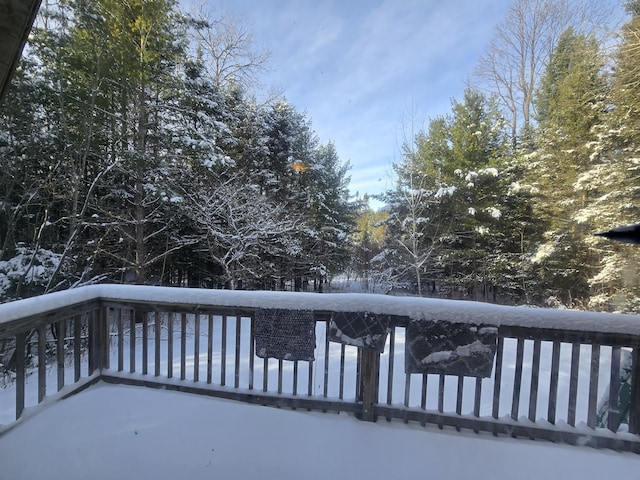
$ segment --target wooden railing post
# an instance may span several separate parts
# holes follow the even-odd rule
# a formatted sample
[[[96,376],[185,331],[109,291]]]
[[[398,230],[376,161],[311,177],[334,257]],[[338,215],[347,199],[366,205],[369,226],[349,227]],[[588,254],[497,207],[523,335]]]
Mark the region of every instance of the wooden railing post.
[[[91,312],[89,322],[89,339],[88,343],[89,353],[89,373],[90,375],[97,370],[100,372],[107,367],[108,343],[108,327],[107,308],[100,305],[98,309]]]
[[[379,373],[380,359],[380,353],[373,349],[362,348],[361,352],[360,361],[361,361],[360,372],[361,385],[360,392],[362,399],[362,420],[373,422],[377,420],[377,416],[375,413],[375,406],[378,402]]]

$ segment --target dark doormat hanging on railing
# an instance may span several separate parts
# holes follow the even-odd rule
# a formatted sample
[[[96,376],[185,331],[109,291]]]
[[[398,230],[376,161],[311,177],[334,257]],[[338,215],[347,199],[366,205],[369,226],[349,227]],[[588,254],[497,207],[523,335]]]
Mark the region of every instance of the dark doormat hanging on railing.
[[[259,309],[255,311],[254,331],[256,355],[261,358],[274,358],[284,360],[292,360],[313,361],[316,343],[315,330],[315,320],[312,312],[308,311],[277,309]]]
[[[407,327],[406,334],[405,367],[406,373],[437,374],[470,376],[490,378],[494,359],[498,330],[496,326],[476,325],[465,323],[453,323],[445,321],[411,321]]]
[[[330,341],[358,347],[374,349],[381,353],[383,353],[391,318],[387,315],[378,315],[367,312],[333,312],[331,319],[329,337]]]

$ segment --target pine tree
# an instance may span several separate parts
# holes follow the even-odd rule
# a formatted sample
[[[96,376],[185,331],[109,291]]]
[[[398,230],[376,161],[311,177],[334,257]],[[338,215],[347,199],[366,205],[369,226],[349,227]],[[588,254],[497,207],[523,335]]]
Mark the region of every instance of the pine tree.
[[[576,216],[576,221],[592,226],[592,232],[604,231],[617,226],[637,223],[640,216],[638,205],[640,201],[638,186],[640,171],[640,84],[639,80],[640,50],[640,4],[636,1],[629,1],[626,6],[632,18],[622,29],[621,41],[615,56],[615,67],[610,93],[607,98],[608,111],[601,124],[594,128],[594,140],[588,144],[591,164],[579,178],[578,186],[583,191],[587,191],[591,201]],[[592,307],[606,310],[635,311],[640,303],[640,287],[637,274],[640,263],[639,252],[633,246],[611,242],[606,242],[597,237],[588,236],[586,242],[596,257],[596,268],[591,273],[589,280],[593,295],[590,301]]]
[[[605,110],[604,97],[606,86],[602,76],[603,61],[597,41],[570,28],[562,34],[550,59],[537,94],[538,119],[537,150],[529,158],[528,180],[538,191],[534,214],[546,220],[546,230],[533,258],[540,281],[548,289],[545,295],[557,297],[559,301],[567,305],[584,304],[589,295],[588,279],[594,261],[591,250],[584,243],[586,236],[593,231],[586,222],[579,223],[574,220],[576,213],[590,202],[589,191],[578,187],[579,176],[591,166],[588,147],[593,137],[592,129],[599,124]]]
[[[381,286],[376,283],[374,259],[383,251],[386,227],[384,223],[389,214],[384,210],[374,211],[369,205],[369,198],[365,195],[363,199],[358,199],[358,207],[356,213],[356,225],[351,244],[352,255],[348,273],[361,282],[364,290],[376,293]]]
[[[452,195],[444,198],[448,202],[446,213],[451,225],[440,253],[445,266],[443,282],[447,289],[480,300],[492,300],[503,278],[502,271],[507,263],[502,258],[513,250],[513,242],[505,238],[512,218],[506,199],[510,180],[506,173],[508,142],[505,133],[505,124],[495,104],[477,91],[466,90],[463,102],[453,102],[452,108],[453,112],[448,122],[448,137],[446,143],[446,154],[441,157],[448,159],[441,167],[441,182],[455,191]]]
[[[350,242],[354,224],[354,205],[349,201],[348,178],[349,163],[342,163],[333,144],[318,145],[313,153],[312,160],[309,165],[294,163],[293,167],[304,193],[302,205],[306,212],[305,218],[308,229],[308,243],[309,247],[303,270],[307,270],[314,278],[314,282],[320,285],[330,279],[331,275],[345,270],[348,263]]]
[[[124,2],[104,0],[88,4],[79,1],[75,7],[70,39],[70,49],[76,60],[73,72],[87,79],[84,95],[100,101],[98,107],[85,114],[97,135],[90,135],[92,151],[89,168],[96,169],[100,177],[95,185],[90,207],[82,220],[90,253],[82,256],[91,259],[90,270],[114,279],[145,283],[152,277],[157,278],[159,265],[168,251],[167,224],[163,217],[172,218],[168,212],[171,208],[169,187],[162,185],[162,179],[167,177],[171,164],[166,161],[171,155],[170,119],[176,116],[166,110],[175,85],[176,62],[181,61],[185,35],[175,3],[170,1]],[[80,114],[71,122],[83,123]]]
[[[397,189],[386,194],[389,208],[387,249],[379,257],[382,271],[394,272],[390,277],[410,279],[415,291],[446,294],[495,301],[499,293],[506,295],[523,295],[524,232],[528,227],[528,201],[523,189],[517,186],[517,169],[509,159],[510,151],[503,120],[494,102],[475,90],[466,90],[463,102],[452,101],[452,114],[431,120],[426,132],[417,133],[413,146],[405,146],[403,160],[396,168],[398,179]]]
[[[204,286],[283,288],[291,281],[299,289],[304,280],[326,280],[347,264],[353,220],[353,206],[347,193],[348,165],[341,162],[333,144],[321,144],[306,117],[284,100],[258,105],[244,90],[237,71],[226,80],[207,76],[207,58],[194,46],[195,59],[188,56],[187,26],[197,25],[183,15],[174,0],[63,2],[43,12],[44,29],[36,29],[6,106],[0,114],[0,152],[5,160],[0,176],[1,207],[0,296],[24,296],[92,282],[113,281]]]

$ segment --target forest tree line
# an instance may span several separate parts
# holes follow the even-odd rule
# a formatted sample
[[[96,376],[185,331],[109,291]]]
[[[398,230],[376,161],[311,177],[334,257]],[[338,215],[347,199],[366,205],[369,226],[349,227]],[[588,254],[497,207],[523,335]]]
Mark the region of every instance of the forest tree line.
[[[348,197],[348,170],[331,143],[321,143],[306,116],[277,95],[258,102],[249,92],[268,56],[251,42],[250,31],[230,18],[186,14],[174,0],[88,1],[44,2],[0,115],[0,299],[6,300],[98,282],[113,282],[217,288],[321,289],[329,271],[344,270],[354,218],[354,205]]]
[[[636,246],[606,241],[593,234],[640,221],[640,1],[632,0],[624,4],[628,16],[616,32],[602,32],[607,13],[601,3],[533,0],[516,0],[496,28],[493,40],[476,67],[463,98],[452,100],[450,113],[429,120],[423,128],[411,123],[400,160],[394,164],[397,185],[382,196],[386,206],[383,212],[361,211],[356,271],[364,273],[369,289],[488,301],[636,312],[640,305],[639,258]]]

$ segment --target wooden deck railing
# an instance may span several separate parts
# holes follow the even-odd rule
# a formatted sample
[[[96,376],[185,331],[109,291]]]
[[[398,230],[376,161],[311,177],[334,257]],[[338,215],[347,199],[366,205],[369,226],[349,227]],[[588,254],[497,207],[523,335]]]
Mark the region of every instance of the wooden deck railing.
[[[0,305],[0,433],[18,422],[27,407],[69,395],[97,381],[170,389],[273,406],[350,413],[364,420],[399,419],[429,425],[606,448],[640,453],[640,316],[492,306],[481,303],[349,294],[309,294],[274,292],[233,292],[156,287],[93,286]],[[315,344],[311,358],[292,358],[285,345],[283,354],[256,350],[258,323],[264,321],[264,311],[303,312],[306,320],[293,316],[291,322],[312,321]],[[370,337],[354,338],[336,330],[336,319],[343,314],[362,325],[380,319],[387,333],[383,351],[369,346]],[[476,373],[465,361],[479,359],[484,363]],[[488,332],[488,338],[468,340],[468,333]],[[280,346],[281,331],[269,332]],[[454,346],[443,347],[440,336]]]

